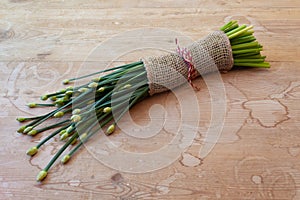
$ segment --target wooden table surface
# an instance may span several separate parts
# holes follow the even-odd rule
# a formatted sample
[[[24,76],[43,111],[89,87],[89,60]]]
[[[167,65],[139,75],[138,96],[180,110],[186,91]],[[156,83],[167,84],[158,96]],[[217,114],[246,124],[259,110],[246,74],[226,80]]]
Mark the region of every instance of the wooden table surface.
[[[0,199],[204,199],[300,199],[300,39],[300,1],[293,0],[253,1],[236,0],[196,1],[144,1],[136,0],[114,1],[59,1],[5,0],[0,2],[0,108],[1,139],[0,144]],[[37,183],[34,178],[63,143],[56,139],[50,142],[31,160],[25,153],[28,148],[34,145],[48,133],[33,138],[15,132],[20,125],[15,119],[18,116],[33,116],[46,111],[42,109],[28,109],[26,103],[36,101],[42,94],[60,89],[62,79],[104,68],[114,54],[114,63],[129,62],[134,61],[141,56],[141,51],[129,52],[118,50],[132,43],[116,44],[114,38],[125,38],[125,41],[139,40],[140,36],[130,34],[134,30],[149,36],[149,30],[162,30],[179,33],[194,41],[232,19],[236,19],[241,23],[253,24],[255,28],[255,35],[264,47],[264,53],[271,64],[271,69],[256,69],[250,68],[232,71],[221,75],[224,95],[220,94],[220,99],[225,101],[224,106],[214,110],[212,105],[218,100],[212,98],[214,90],[202,78],[194,81],[201,89],[189,97],[182,99],[187,87],[182,87],[175,91],[181,98],[180,102],[171,91],[155,96],[134,107],[131,113],[132,122],[127,122],[128,116],[122,122],[123,126],[107,141],[99,134],[65,166],[56,163],[43,183]],[[192,104],[183,110],[180,103],[195,100],[199,114],[193,111]],[[150,42],[165,44],[165,36],[154,35],[149,37]],[[111,145],[124,152],[118,155],[103,147]],[[188,127],[180,134],[180,127],[185,125],[182,117],[187,114]],[[105,49],[95,56],[90,56],[96,47]],[[143,159],[137,161],[129,156],[144,154]],[[176,47],[171,34],[167,44]],[[111,48],[100,46],[107,40]],[[178,134],[182,135],[176,142],[171,143]],[[152,52],[143,51],[147,57]],[[83,67],[82,63],[89,63],[88,67]],[[222,123],[215,123],[216,117]],[[138,128],[133,129],[133,121]]]

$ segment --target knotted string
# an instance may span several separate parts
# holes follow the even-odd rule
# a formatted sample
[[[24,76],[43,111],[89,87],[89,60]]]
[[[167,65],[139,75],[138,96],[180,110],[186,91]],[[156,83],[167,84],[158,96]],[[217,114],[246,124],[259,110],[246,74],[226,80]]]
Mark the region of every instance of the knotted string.
[[[193,77],[195,76],[196,72],[193,62],[192,58],[191,53],[187,48],[180,48],[177,37],[176,39],[175,37],[175,42],[177,46],[177,48],[176,50],[179,55],[180,56],[181,56],[186,63],[188,67],[188,81],[189,83],[194,89],[199,90],[192,82]]]

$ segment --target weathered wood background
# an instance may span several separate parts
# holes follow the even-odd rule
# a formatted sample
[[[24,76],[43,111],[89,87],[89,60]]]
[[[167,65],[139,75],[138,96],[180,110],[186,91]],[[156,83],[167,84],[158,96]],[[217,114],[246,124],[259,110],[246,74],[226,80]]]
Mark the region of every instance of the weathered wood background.
[[[0,199],[198,199],[300,199],[300,40],[300,1],[295,0],[251,1],[240,0],[190,1],[141,1],[137,0],[115,1],[60,1],[2,0],[0,4],[0,126],[1,135],[0,146]],[[62,88],[61,81],[76,74],[91,72],[104,67],[102,61],[110,61],[109,54],[117,51],[117,45],[90,61],[91,66],[83,69],[82,64],[92,50],[104,41],[124,32],[140,28],[162,28],[178,32],[195,40],[216,29],[230,19],[235,19],[255,26],[256,36],[264,46],[264,52],[272,66],[269,70],[247,69],[221,74],[225,88],[226,98],[226,112],[224,118],[224,126],[219,138],[210,141],[206,134],[213,120],[210,91],[202,79],[196,79],[195,84],[201,85],[201,90],[195,93],[200,111],[199,116],[190,116],[190,122],[200,117],[198,125],[191,128],[196,134],[187,148],[183,148],[175,161],[153,171],[147,171],[149,165],[157,165],[146,158],[140,166],[145,168],[145,173],[132,173],[103,164],[100,158],[93,154],[91,149],[85,148],[66,166],[56,165],[42,184],[35,182],[35,176],[44,166],[62,143],[57,140],[50,142],[31,160],[24,152],[39,141],[42,136],[33,138],[16,133],[19,123],[14,119],[18,116],[35,115],[45,111],[41,109],[29,109],[25,106],[27,102],[36,101],[42,94]],[[130,152],[147,154],[163,147],[170,148],[168,144],[176,134],[182,120],[180,116],[181,110],[180,105],[173,94],[169,92],[149,99],[132,110],[131,116],[137,124],[145,126],[150,122],[149,109],[155,104],[160,104],[169,115],[161,116],[153,111],[151,117],[155,121],[146,129],[156,131],[156,122],[160,127],[162,116],[166,123],[156,136],[145,139],[134,137],[120,129],[110,139],[118,148]],[[140,55],[130,53],[115,61],[123,62],[135,61]],[[100,135],[90,145],[94,148],[105,148]],[[123,157],[110,157],[121,166],[128,161],[125,152]],[[206,156],[201,151],[205,145],[217,143]],[[162,154],[155,162],[164,161],[169,156]],[[177,89],[180,94],[184,93],[186,89]],[[145,131],[138,128],[136,135]],[[165,38],[155,38],[159,41]],[[126,128],[126,118],[123,122]]]

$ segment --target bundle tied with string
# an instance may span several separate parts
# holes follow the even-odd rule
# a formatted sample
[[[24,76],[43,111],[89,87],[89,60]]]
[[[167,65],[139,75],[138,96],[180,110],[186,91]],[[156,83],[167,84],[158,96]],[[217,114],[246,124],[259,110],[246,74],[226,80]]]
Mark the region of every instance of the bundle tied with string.
[[[145,58],[139,61],[113,67],[89,74],[64,80],[63,83],[68,84],[78,80],[94,76],[91,80],[81,85],[77,85],[69,86],[58,91],[45,94],[41,96],[41,101],[51,100],[47,103],[39,103],[33,102],[28,104],[29,108],[40,107],[56,107],[50,112],[36,116],[24,117],[17,117],[18,122],[27,123],[18,128],[18,132],[32,137],[41,133],[45,134],[51,130],[51,132],[36,143],[26,151],[27,155],[32,156],[36,155],[41,148],[51,141],[58,144],[63,142],[60,148],[50,160],[46,166],[37,174],[36,181],[43,181],[58,158],[63,155],[61,163],[66,164],[85,143],[102,129],[106,128],[105,134],[109,135],[114,132],[120,119],[135,105],[151,95],[173,89],[187,82],[187,81],[195,88],[191,79],[216,71],[229,71],[233,66],[242,67],[269,68],[270,64],[265,61],[266,56],[261,55],[262,46],[253,35],[254,31],[252,26],[248,26],[244,24],[240,26],[237,21],[230,21],[221,27],[218,31],[214,32],[203,38],[184,48],[180,48],[177,42],[177,53],[170,53],[162,56]],[[51,121],[55,123],[46,124],[53,118],[62,118]],[[58,137],[62,141],[57,141],[54,137]]]
[[[195,42],[187,47],[187,51],[189,52],[192,59],[192,64],[195,69],[195,73],[191,77],[192,79],[202,75],[217,71],[228,71],[232,68],[233,64],[233,60],[232,51],[229,39],[225,33],[221,31],[216,31],[211,33],[205,37]],[[149,87],[149,94],[152,95],[173,89],[185,83],[189,78],[189,68],[188,64],[182,55],[174,53],[169,53],[169,54],[160,56],[145,58],[143,60],[144,65],[147,72],[147,75]]]

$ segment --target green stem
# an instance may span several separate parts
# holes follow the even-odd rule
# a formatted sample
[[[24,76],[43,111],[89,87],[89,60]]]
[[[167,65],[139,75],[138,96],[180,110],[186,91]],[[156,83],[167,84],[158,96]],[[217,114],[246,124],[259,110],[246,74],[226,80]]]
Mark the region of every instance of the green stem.
[[[263,63],[234,63],[235,66],[241,66],[250,67],[265,68],[270,68],[270,64],[265,62]]]
[[[73,141],[77,136],[78,138],[78,134],[77,133],[73,135],[59,150],[54,156],[43,170],[47,172],[48,172],[48,171],[57,159],[65,150]]]
[[[243,32],[243,33],[239,35],[239,37],[250,36],[254,33],[254,30],[249,30],[245,32]]]
[[[244,58],[240,59],[234,59],[234,63],[260,63],[264,62],[264,59],[260,58],[254,59],[248,59],[250,58],[246,59],[247,58],[243,59]]]
[[[67,128],[68,126],[69,128],[69,125],[65,125],[67,126],[62,127],[59,129],[58,129],[52,133],[40,142],[38,144],[36,147],[39,148],[45,143],[52,138],[58,134],[63,130]]]
[[[71,121],[69,120],[71,119],[68,119],[61,122],[57,122],[59,123],[53,124],[48,126],[37,130],[37,133],[40,133],[44,131],[49,130],[53,128],[55,128],[64,124]]]
[[[221,30],[225,32],[226,33],[238,27],[238,25],[237,21],[231,21],[229,22],[220,29]]]
[[[254,36],[252,35],[248,36],[246,36],[235,38],[230,40],[231,45],[243,44],[244,43],[252,42],[256,40]]]
[[[148,87],[144,88],[141,92],[139,92],[136,96],[124,110],[123,108],[123,112],[119,115],[117,119],[116,118],[114,124],[116,124],[129,109],[139,100],[148,92]]]
[[[234,34],[239,31],[245,29],[247,26],[243,24],[243,25],[240,26],[226,33],[226,34],[228,37],[233,34]]]
[[[95,128],[97,129],[93,131],[88,134],[87,137],[80,141],[68,154],[71,156],[79,149],[82,145],[83,144],[87,141],[88,141],[89,138],[99,131],[99,130],[113,119],[113,116],[111,116],[102,123],[101,124],[98,128]]]
[[[238,50],[234,50],[232,51],[233,55],[238,54],[254,53],[258,53],[264,49],[260,48],[254,48],[252,49],[248,49]]]
[[[231,45],[232,50],[245,49],[256,47],[260,47],[259,43],[256,41],[254,42],[249,42],[241,44],[233,45]]]
[[[77,102],[78,101],[86,95],[86,93],[90,93],[88,92],[84,93],[82,93],[82,94],[71,101],[63,106],[51,112],[45,117],[40,120],[37,120],[39,121],[35,124],[31,126],[33,126],[33,128],[39,125],[51,117],[56,113],[60,111],[68,106],[69,106],[73,103]],[[91,93],[91,90],[90,91]]]
[[[249,53],[239,54],[233,55],[234,57],[234,59],[239,58],[251,58],[253,56],[261,56],[260,52],[253,52]]]
[[[36,106],[45,107],[51,107],[56,105],[54,104],[43,104],[37,103]]]
[[[261,54],[255,54],[257,55],[247,56],[248,59],[264,59],[267,57],[265,56],[261,56]],[[237,59],[239,59],[238,57]]]
[[[247,27],[238,31],[234,33],[229,35],[228,38],[231,39],[235,38],[240,35],[242,35],[242,34],[247,32],[249,30],[253,28],[253,26],[248,26],[250,27]]]
[[[93,73],[79,77],[69,79],[69,81],[79,80],[85,78],[96,75],[102,73],[114,70],[126,68],[130,68],[131,67],[142,63],[142,61],[137,61],[139,62],[136,62],[120,66],[107,69],[103,70]]]
[[[147,75],[146,74],[146,71],[144,71],[144,72],[137,75],[133,77],[128,80],[125,80],[127,81],[120,83],[122,84],[118,84],[118,86],[116,86],[114,90],[117,90],[121,88],[127,84],[128,84],[133,81],[137,82],[138,79],[139,81],[141,77],[143,77],[141,80],[145,79],[144,78],[143,76]]]
[[[99,129],[100,129],[113,119],[113,116],[111,116],[99,126],[99,128],[89,133],[87,137],[80,141],[68,154],[71,157],[88,139],[96,133],[97,133]],[[146,92],[147,94],[148,88],[144,88],[135,98],[129,105],[127,108],[123,109],[123,111],[118,117],[115,121],[114,124],[116,124],[129,109],[143,96],[144,96]]]

